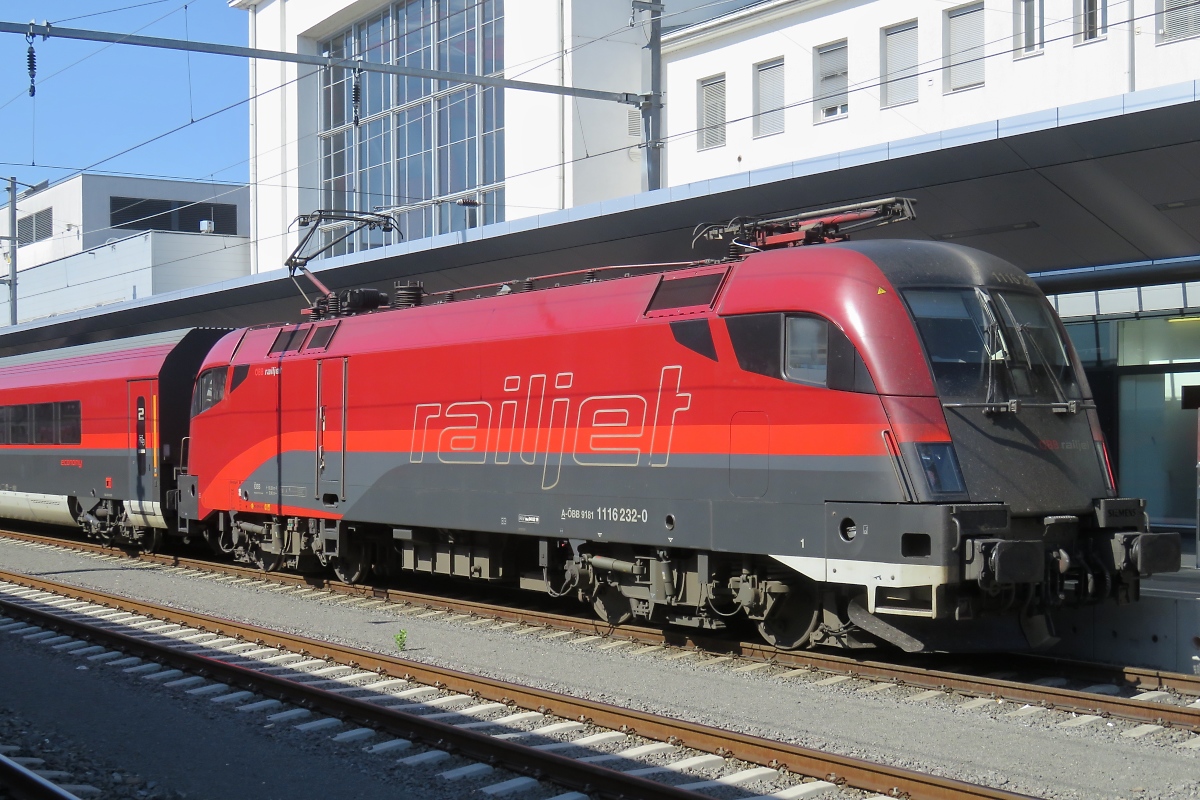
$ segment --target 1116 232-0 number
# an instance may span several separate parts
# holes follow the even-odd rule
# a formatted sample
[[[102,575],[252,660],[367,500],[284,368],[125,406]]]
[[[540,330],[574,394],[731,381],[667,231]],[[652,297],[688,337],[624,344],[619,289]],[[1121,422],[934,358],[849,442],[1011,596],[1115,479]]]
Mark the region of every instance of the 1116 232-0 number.
[[[597,520],[613,522],[646,523],[648,520],[648,511],[645,509],[641,509],[622,507],[598,507],[596,511]]]

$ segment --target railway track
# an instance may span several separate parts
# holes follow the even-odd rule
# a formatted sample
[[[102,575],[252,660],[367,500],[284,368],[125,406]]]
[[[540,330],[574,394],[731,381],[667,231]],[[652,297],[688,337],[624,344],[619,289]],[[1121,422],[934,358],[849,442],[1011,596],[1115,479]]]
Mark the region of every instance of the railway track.
[[[287,585],[304,586],[334,593],[539,627],[629,641],[644,645],[691,649],[728,658],[732,669],[749,668],[756,663],[786,668],[785,676],[796,670],[820,671],[834,677],[849,677],[983,699],[988,698],[1058,710],[1097,719],[1116,718],[1148,726],[1174,727],[1200,733],[1200,676],[1127,666],[1123,667],[1034,656],[1006,655],[1005,672],[992,672],[997,666],[977,665],[989,674],[983,675],[929,663],[873,660],[817,651],[783,652],[764,644],[698,635],[685,631],[628,625],[614,628],[582,616],[369,585],[353,585],[287,573],[265,573],[257,569],[217,561],[160,554],[130,553],[93,543],[15,531],[0,530],[0,537],[27,543],[129,559],[185,571],[220,574]],[[1067,689],[1066,682],[1090,684],[1090,690]],[[1117,696],[1121,690],[1137,692],[1133,697]],[[972,659],[959,657],[957,661],[971,667]],[[1028,680],[1014,680],[1021,673],[1033,676]]]
[[[451,752],[474,760],[459,773],[487,772],[494,764],[522,775],[506,783],[527,787],[546,780],[583,793],[558,795],[563,800],[594,796],[683,799],[709,797],[698,790],[777,777],[791,785],[763,797],[800,798],[850,790],[885,797],[918,800],[1028,800],[1028,796],[869,762],[419,663],[413,661],[0,570],[0,631],[140,673],[146,678],[208,696],[268,705],[281,700],[297,708],[274,715],[277,720],[307,719],[313,710],[328,716],[301,725],[312,730],[340,726],[343,720],[365,727],[346,732],[383,731],[396,737],[375,749],[398,750],[418,740],[434,747],[425,753]],[[587,739],[594,742],[637,737],[652,744],[596,758],[569,757],[560,752],[577,743],[557,744],[550,735],[597,728]],[[715,779],[669,785],[653,778],[733,761],[744,767]],[[683,750],[701,753],[666,764],[618,766],[638,755]],[[495,735],[484,732],[494,727],[533,719],[558,721],[534,730]],[[408,759],[413,765],[442,757],[419,754]],[[521,743],[530,738],[550,739],[551,746]],[[477,719],[496,712],[504,715],[497,719]]]
[[[0,747],[0,786],[7,790],[10,795],[17,800],[82,800],[79,796],[73,793],[70,788],[59,785],[40,774],[38,770],[33,769],[24,762],[40,760],[12,756],[4,751],[8,748]],[[13,747],[14,752],[20,748]]]

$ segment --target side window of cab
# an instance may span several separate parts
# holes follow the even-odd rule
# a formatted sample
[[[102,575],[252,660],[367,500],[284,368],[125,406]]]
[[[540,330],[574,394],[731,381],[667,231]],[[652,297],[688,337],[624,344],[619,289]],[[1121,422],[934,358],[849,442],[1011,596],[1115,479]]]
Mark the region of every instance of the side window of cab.
[[[823,317],[806,314],[762,313],[726,317],[727,329],[741,368],[747,371],[800,384],[837,390],[873,394],[878,392],[861,356],[842,330]]]
[[[203,371],[197,379],[192,402],[191,416],[195,417],[217,404],[224,398],[228,367],[217,367]]]

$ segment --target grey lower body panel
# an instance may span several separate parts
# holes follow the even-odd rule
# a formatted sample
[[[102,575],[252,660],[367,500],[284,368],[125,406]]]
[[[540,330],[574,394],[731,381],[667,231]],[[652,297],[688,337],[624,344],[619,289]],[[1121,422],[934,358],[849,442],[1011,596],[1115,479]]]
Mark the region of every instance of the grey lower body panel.
[[[386,525],[455,529],[744,553],[824,556],[824,500],[853,493],[887,501],[902,500],[891,461],[884,457],[772,457],[758,475],[748,476],[727,456],[672,456],[668,466],[595,467],[568,463],[547,465],[544,457],[527,464],[516,453],[508,464],[410,463],[407,453],[352,453],[346,464],[346,486],[337,486],[339,503],[327,504],[329,481],[316,481],[313,452],[293,451],[257,469],[238,488],[251,502],[280,503],[295,509],[337,513],[345,520]],[[760,494],[740,497],[734,492]]]

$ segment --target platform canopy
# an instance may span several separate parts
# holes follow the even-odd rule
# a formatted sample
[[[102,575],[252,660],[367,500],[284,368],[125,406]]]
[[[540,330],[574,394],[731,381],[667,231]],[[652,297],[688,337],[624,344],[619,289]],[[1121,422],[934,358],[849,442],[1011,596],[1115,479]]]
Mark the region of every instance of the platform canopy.
[[[764,216],[891,196],[915,197],[918,219],[866,232],[863,237],[915,238],[957,242],[994,253],[1023,268],[1054,292],[1179,281],[1200,276],[1200,95],[1195,80],[1179,84],[782,165],[320,261],[311,264],[331,289],[370,285],[390,292],[396,279],[420,279],[432,291],[605,265],[685,260],[717,254],[689,247],[695,224],[746,215]],[[232,281],[31,322],[0,331],[0,355],[193,326],[234,326],[298,318],[304,301],[284,270],[275,270]]]

